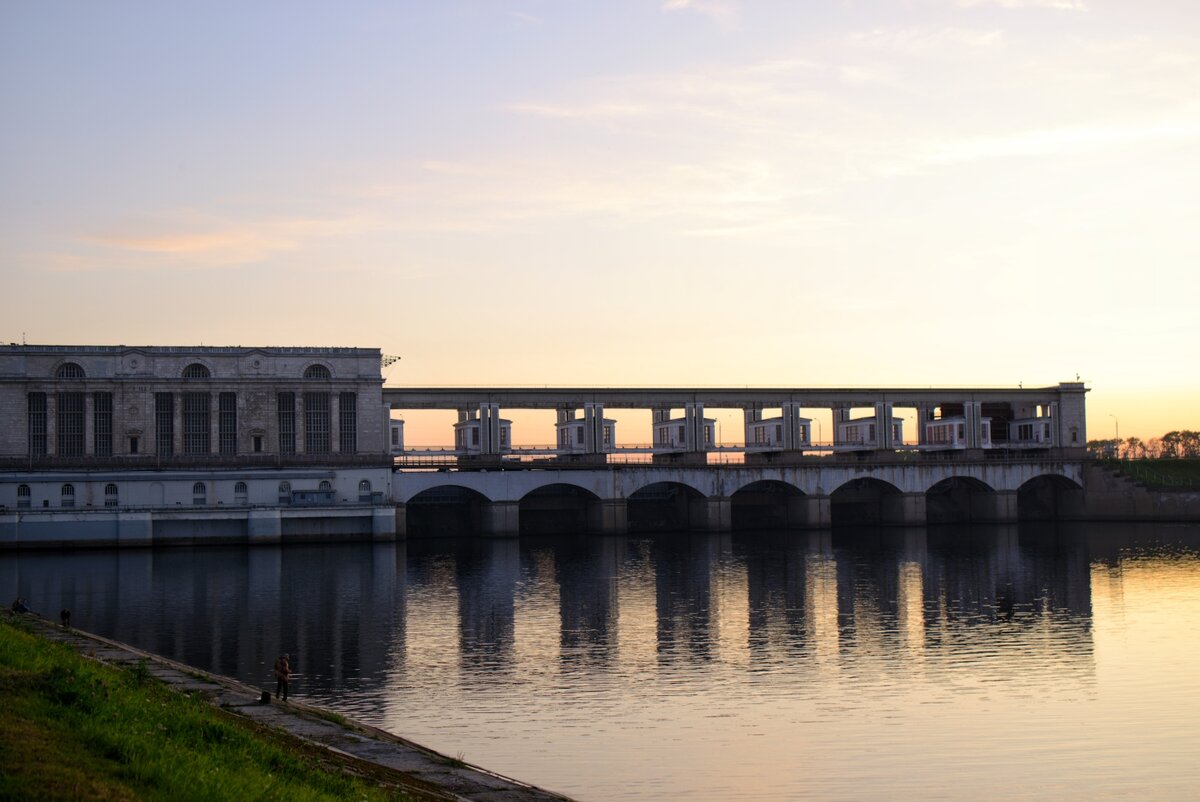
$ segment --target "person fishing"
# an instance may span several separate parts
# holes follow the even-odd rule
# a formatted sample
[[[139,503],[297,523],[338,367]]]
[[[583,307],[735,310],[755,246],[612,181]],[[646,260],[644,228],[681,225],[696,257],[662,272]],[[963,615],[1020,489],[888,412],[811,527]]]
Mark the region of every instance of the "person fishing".
[[[277,700],[282,698],[283,701],[287,701],[290,678],[292,674],[290,664],[290,657],[288,653],[283,653],[275,662],[274,667],[274,671],[277,682],[276,691],[275,695]]]

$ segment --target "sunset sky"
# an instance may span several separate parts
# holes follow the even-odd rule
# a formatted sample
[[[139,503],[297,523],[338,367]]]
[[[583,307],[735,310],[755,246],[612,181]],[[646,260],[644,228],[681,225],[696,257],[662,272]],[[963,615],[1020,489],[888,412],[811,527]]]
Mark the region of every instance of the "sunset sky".
[[[37,343],[374,346],[404,359],[386,371],[389,384],[880,385],[1045,385],[1079,377],[1089,385],[1089,437],[1152,435],[1200,425],[1200,5],[1193,0],[837,0],[827,2],[714,0],[268,3],[4,1],[0,6],[0,340]]]

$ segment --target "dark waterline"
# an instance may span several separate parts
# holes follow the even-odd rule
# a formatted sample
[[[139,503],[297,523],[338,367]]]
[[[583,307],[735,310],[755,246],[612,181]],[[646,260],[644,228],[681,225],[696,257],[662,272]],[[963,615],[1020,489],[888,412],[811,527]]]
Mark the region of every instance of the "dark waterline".
[[[1200,527],[1112,525],[910,529],[444,541],[414,540],[407,544],[144,550],[4,555],[0,587],[50,617],[69,606],[76,625],[203,668],[265,686],[276,654],[288,650],[300,674],[295,693],[496,770],[585,799],[918,798],[1093,796],[1183,798],[1200,786],[1195,667],[1200,645]]]

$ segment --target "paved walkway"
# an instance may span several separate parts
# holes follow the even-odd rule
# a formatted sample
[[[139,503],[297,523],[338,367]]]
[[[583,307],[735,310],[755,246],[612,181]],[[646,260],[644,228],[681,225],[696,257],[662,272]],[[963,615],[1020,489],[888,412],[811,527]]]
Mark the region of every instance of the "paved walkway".
[[[145,659],[150,674],[180,692],[198,693],[225,710],[299,739],[309,745],[324,749],[342,761],[361,762],[365,773],[378,775],[381,766],[390,781],[427,798],[476,802],[570,802],[569,798],[513,780],[438,753],[371,726],[343,717],[344,725],[320,716],[327,711],[300,702],[260,703],[260,690],[223,676],[212,674],[104,637],[74,629],[65,630],[40,617],[30,615],[27,620],[35,624],[46,638],[68,644],[82,654],[111,664],[133,665]]]

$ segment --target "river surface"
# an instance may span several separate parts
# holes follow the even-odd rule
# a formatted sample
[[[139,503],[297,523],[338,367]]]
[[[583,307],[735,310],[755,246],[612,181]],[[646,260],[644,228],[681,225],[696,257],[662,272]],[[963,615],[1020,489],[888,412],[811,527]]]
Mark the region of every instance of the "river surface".
[[[1063,526],[1008,527],[450,541],[414,540],[406,544],[14,553],[0,555],[0,590],[53,617],[65,604],[77,626],[267,688],[276,654],[289,651],[298,675],[292,694],[366,720],[455,757],[585,800],[1196,799],[1200,793],[1200,526]]]

